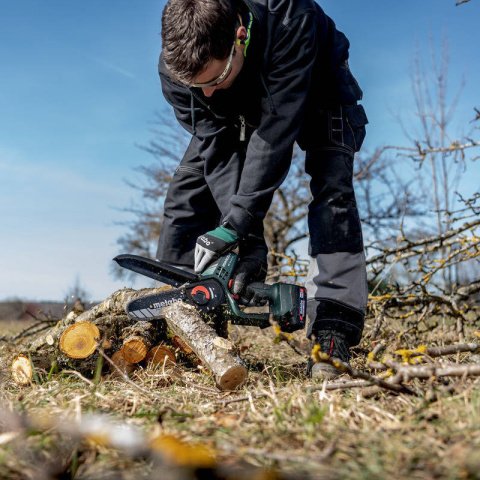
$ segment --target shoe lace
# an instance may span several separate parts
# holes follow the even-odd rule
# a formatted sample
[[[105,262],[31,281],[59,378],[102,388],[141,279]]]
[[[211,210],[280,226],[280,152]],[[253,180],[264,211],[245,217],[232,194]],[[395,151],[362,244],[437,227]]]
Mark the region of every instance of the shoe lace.
[[[327,354],[330,357],[334,357],[346,362],[348,362],[350,358],[349,344],[345,336],[341,333],[333,331],[325,330],[317,333],[316,341],[320,346],[322,352]]]

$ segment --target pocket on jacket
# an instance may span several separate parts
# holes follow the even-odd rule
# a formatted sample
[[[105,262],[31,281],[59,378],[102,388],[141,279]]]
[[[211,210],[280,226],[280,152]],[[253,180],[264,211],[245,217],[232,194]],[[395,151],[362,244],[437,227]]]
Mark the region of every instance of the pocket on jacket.
[[[368,123],[368,119],[365,112],[363,105],[344,105],[345,115],[347,124],[352,136],[352,144],[351,146],[356,153],[361,149],[366,133],[366,129],[365,127]]]
[[[340,104],[353,104],[359,101],[363,98],[363,92],[354,76],[349,68],[348,61],[345,61],[339,68],[336,75],[336,84],[338,88],[337,97],[336,101]]]

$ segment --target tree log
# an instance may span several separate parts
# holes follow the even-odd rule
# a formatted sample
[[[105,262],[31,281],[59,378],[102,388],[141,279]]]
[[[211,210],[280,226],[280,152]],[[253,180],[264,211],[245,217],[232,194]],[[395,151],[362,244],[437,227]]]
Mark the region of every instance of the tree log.
[[[168,363],[176,363],[176,359],[175,356],[169,348],[165,346],[160,345],[150,349],[146,357],[146,361],[147,365],[151,363],[155,365],[168,365]]]
[[[126,304],[132,300],[136,299],[143,296],[162,291],[162,288],[148,288],[146,289],[137,290],[131,289],[124,289],[116,291],[101,303],[95,306],[78,316],[77,321],[89,321],[93,323],[94,320],[107,314],[114,315],[124,315]]]
[[[218,388],[222,390],[233,390],[245,381],[247,374],[247,370],[241,359],[234,352],[233,344],[227,340],[218,336],[212,328],[205,324],[197,310],[193,307],[182,302],[177,302],[165,310],[165,318],[171,331],[178,336],[193,350],[203,363],[212,373]]]
[[[161,332],[161,330],[156,329],[156,325],[146,321],[139,321],[131,326],[124,329],[122,336],[124,339],[121,351],[124,358],[131,363],[139,363],[146,357],[147,353],[154,344]]]
[[[87,321],[79,321],[67,328],[60,338],[60,348],[68,357],[76,359],[83,359],[89,357],[96,349],[97,344],[100,340],[100,332],[97,326]]]
[[[117,351],[112,355],[111,359],[114,364],[118,366],[121,371],[129,376],[137,367],[137,365],[129,362],[123,357],[121,351]],[[111,366],[110,370],[113,376],[120,376],[119,372],[112,366]]]
[[[193,351],[181,338],[176,335],[172,335],[172,343],[175,348],[177,348],[185,354],[188,355],[193,353]]]
[[[11,369],[13,378],[17,384],[22,385],[28,384],[32,381],[33,375],[33,369],[30,361],[27,357],[23,355],[19,355],[13,360]]]
[[[101,316],[96,318],[92,316],[87,330],[94,333],[90,334],[81,333],[77,335],[77,329],[83,330],[87,320],[78,321],[83,314],[79,315],[72,312],[65,318],[59,321],[56,325],[27,344],[20,345],[11,358],[10,362],[14,361],[19,353],[30,358],[34,368],[40,374],[48,373],[55,364],[59,370],[68,369],[73,369],[87,376],[93,375],[97,367],[99,358],[98,352],[95,351],[96,341],[94,342],[93,353],[84,358],[83,354],[78,354],[77,349],[89,343],[91,349],[93,338],[101,338],[101,346],[109,354],[121,349],[122,343],[122,333],[126,327],[129,327],[136,322],[124,314],[108,314],[104,311]]]

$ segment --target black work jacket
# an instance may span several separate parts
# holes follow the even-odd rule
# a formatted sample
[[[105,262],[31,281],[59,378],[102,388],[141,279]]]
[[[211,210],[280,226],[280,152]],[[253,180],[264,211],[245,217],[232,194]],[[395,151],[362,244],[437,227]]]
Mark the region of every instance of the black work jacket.
[[[285,179],[290,166],[293,146],[300,132],[305,118],[315,118],[314,109],[354,103],[361,99],[362,93],[347,65],[349,43],[345,35],[337,30],[334,23],[313,0],[240,0],[238,6],[253,13],[251,36],[243,67],[232,86],[224,90],[216,90],[210,98],[205,97],[200,88],[189,88],[171,80],[160,55],[159,70],[164,97],[173,106],[178,122],[198,139],[199,155],[205,161],[205,178],[216,164],[243,152],[245,159],[237,194],[232,197],[225,220],[242,236],[246,236],[251,230],[253,224],[264,219],[275,191]]]

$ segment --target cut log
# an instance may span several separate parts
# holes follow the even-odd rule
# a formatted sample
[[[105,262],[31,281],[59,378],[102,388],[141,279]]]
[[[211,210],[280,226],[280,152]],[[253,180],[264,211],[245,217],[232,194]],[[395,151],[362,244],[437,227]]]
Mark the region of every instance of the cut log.
[[[117,351],[112,355],[111,359],[120,369],[125,374],[129,375],[136,369],[137,365],[129,362],[123,357],[121,351]],[[116,376],[120,375],[118,371],[112,366],[111,366],[110,370],[112,375]]]
[[[194,367],[202,366],[202,362],[193,351],[181,338],[176,335],[172,335],[171,341],[176,350],[179,354],[178,360],[182,361],[186,361],[188,365],[189,364]],[[207,326],[211,326],[208,323]]]
[[[100,333],[98,327],[87,321],[81,321],[75,323],[66,329],[60,340],[60,348],[69,358],[80,359],[84,359],[90,356],[96,349],[97,344],[100,340]]]
[[[175,348],[177,348],[185,354],[188,355],[193,353],[193,351],[181,338],[176,335],[172,335],[172,343]]]
[[[245,381],[247,374],[247,369],[234,350],[233,344],[227,340],[218,336],[212,328],[205,324],[197,310],[193,307],[182,302],[177,302],[165,310],[165,318],[171,331],[180,338],[189,346],[212,373],[218,388],[222,390],[233,390]]]
[[[33,375],[33,369],[30,360],[25,355],[20,355],[13,360],[11,369],[13,378],[17,384],[22,385],[28,384],[32,381]]]
[[[129,327],[125,328],[123,332],[124,341],[121,351],[125,359],[131,363],[138,363],[146,357],[147,353],[154,343],[159,332],[152,323],[145,321],[140,321]]]
[[[166,365],[171,362],[172,363],[176,363],[176,359],[174,355],[171,350],[167,347],[161,345],[151,348],[146,357],[146,361],[147,365],[151,363],[156,365],[160,364],[161,366],[165,364]]]
[[[142,361],[146,357],[148,346],[144,343],[144,339],[140,337],[131,337],[124,341],[121,352],[125,360],[131,363],[138,363]]]

